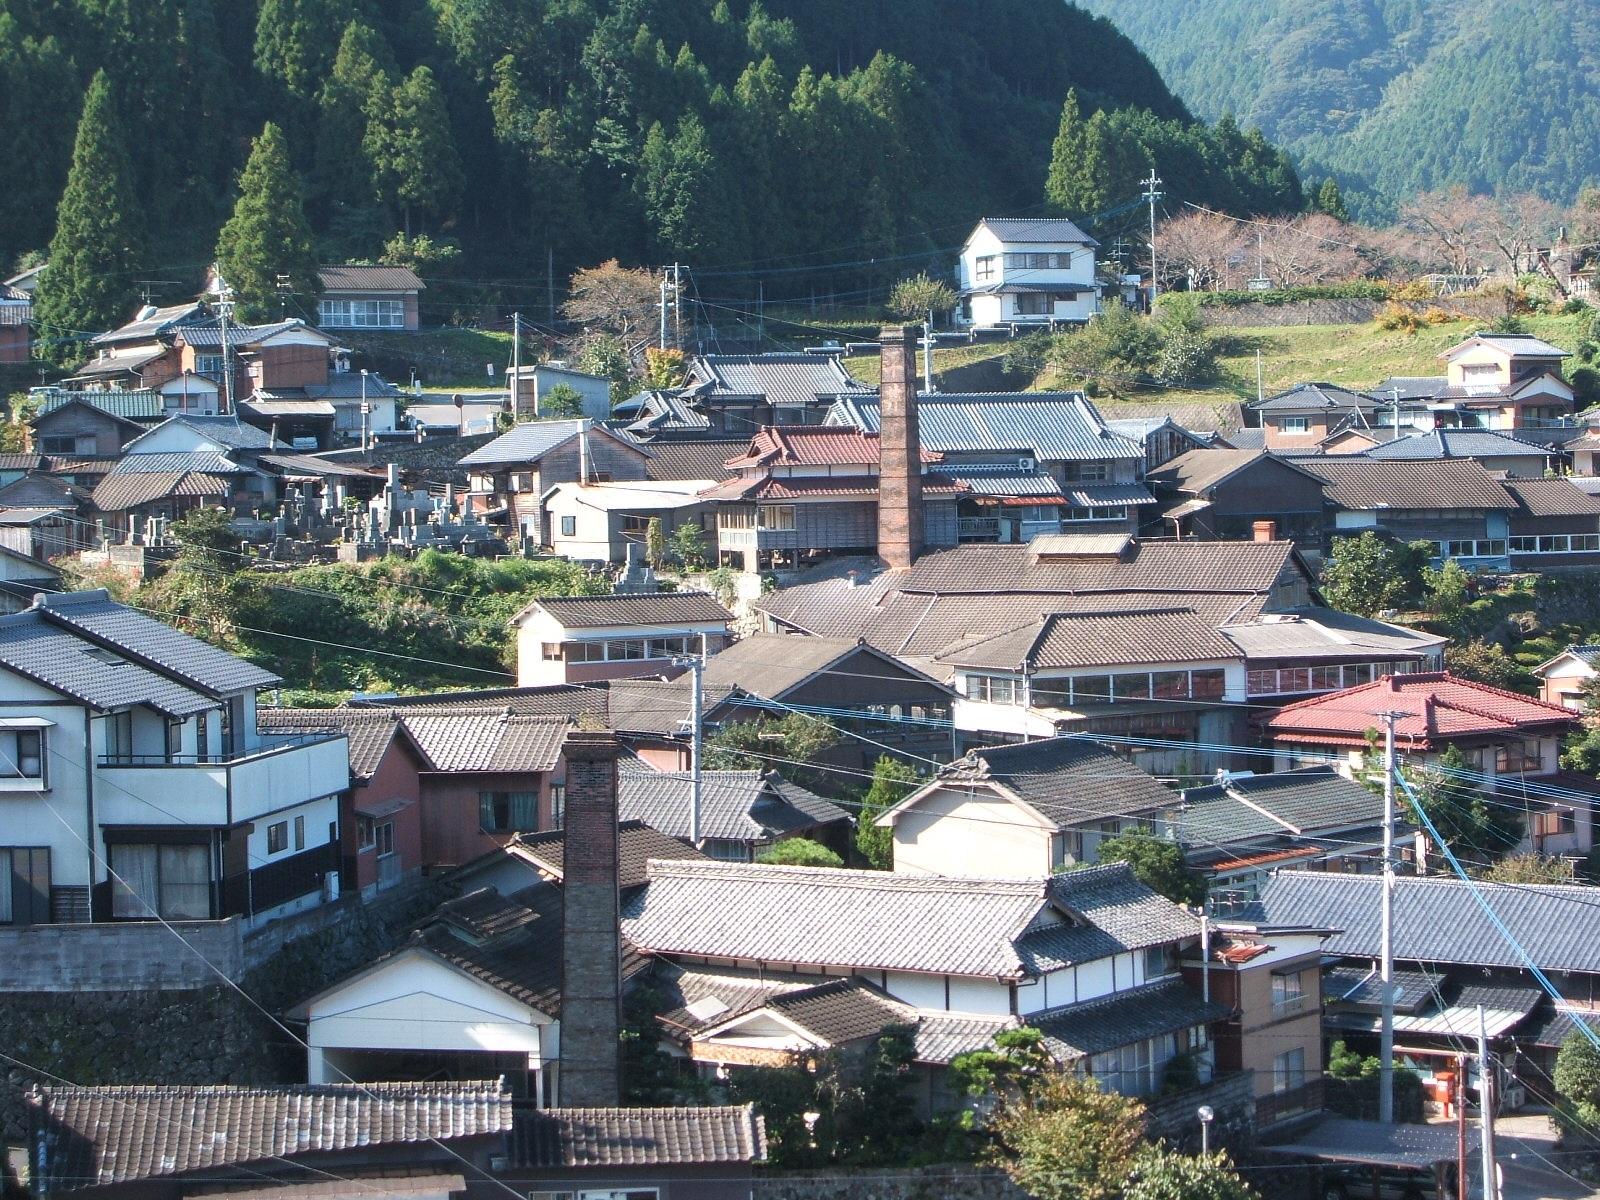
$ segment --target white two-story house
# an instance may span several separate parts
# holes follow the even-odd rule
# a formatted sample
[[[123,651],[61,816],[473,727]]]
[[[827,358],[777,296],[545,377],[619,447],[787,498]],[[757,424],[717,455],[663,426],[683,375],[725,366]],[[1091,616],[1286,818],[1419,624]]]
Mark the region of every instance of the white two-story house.
[[[983,218],[965,241],[955,271],[960,300],[958,323],[980,328],[1019,325],[1047,326],[1058,323],[1086,322],[1099,308],[1095,253],[1098,243],[1066,218]]]
[[[282,682],[270,673],[111,600],[104,590],[38,596],[30,609],[0,618],[0,924],[243,917],[251,926],[310,907],[337,893],[340,796],[350,785],[345,734],[265,736],[256,729],[256,691]]]

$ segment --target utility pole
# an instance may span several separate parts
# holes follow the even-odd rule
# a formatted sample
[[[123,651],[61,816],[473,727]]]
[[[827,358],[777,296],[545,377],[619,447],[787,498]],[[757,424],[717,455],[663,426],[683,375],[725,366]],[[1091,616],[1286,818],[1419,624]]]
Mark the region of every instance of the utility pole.
[[[1481,1004],[1477,1008],[1481,1142],[1482,1200],[1498,1200],[1498,1183],[1494,1147],[1494,1085],[1492,1079],[1492,1066],[1489,1055],[1484,1008]]]
[[[683,344],[681,325],[681,265],[675,262],[672,267],[673,275],[672,287],[674,330],[674,345],[681,348]]]
[[[757,323],[757,349],[758,353],[764,341],[764,281],[758,279]]]
[[[512,315],[512,328],[513,340],[511,350],[511,365],[509,390],[510,409],[514,425],[520,417],[520,394],[521,390],[520,371],[520,312],[514,311]]]
[[[1391,391],[1393,410],[1393,431],[1396,438],[1398,438],[1400,429],[1400,417],[1399,396],[1398,387],[1393,387]]]
[[[935,390],[933,380],[933,338],[932,313],[930,309],[928,321],[924,322],[923,329],[924,393],[931,393]]]
[[[228,320],[232,307],[232,290],[219,273],[216,277],[218,297],[219,334],[222,363],[222,381],[224,401],[224,411],[230,414],[234,412],[233,395],[233,377],[229,341]]]
[[[697,656],[680,656],[673,659],[673,665],[688,668],[692,675],[691,702],[692,707],[691,724],[692,737],[691,748],[691,774],[690,845],[698,849],[701,841],[703,730],[703,698],[704,640],[702,635],[702,654]]]
[[[1381,1003],[1379,1121],[1388,1125],[1394,1122],[1393,1086],[1394,980],[1393,929],[1393,890],[1394,886],[1393,843],[1395,760],[1395,722],[1401,714],[1391,711],[1382,714],[1385,735],[1383,807],[1382,876],[1380,918],[1380,969]]]
[[[1455,1057],[1456,1069],[1455,1093],[1457,1136],[1457,1154],[1456,1167],[1457,1175],[1455,1200],[1468,1200],[1468,1191],[1467,1094],[1466,1084],[1467,1056],[1459,1052]]]
[[[659,349],[665,350],[667,346],[667,299],[668,281],[664,271],[660,287],[659,335],[658,344]]]
[[[369,405],[367,397],[368,368],[360,368],[360,403],[361,425],[361,447],[364,460],[368,458],[369,436]]]
[[[1149,177],[1143,182],[1147,190],[1142,195],[1149,205],[1149,239],[1151,275],[1150,303],[1153,312],[1158,293],[1156,242],[1156,202],[1163,194],[1157,189],[1163,182],[1157,175],[1152,165]]]
[[[1262,357],[1261,351],[1258,348],[1255,352],[1255,360],[1257,380],[1257,400],[1259,404],[1264,399],[1263,388],[1263,380]]]

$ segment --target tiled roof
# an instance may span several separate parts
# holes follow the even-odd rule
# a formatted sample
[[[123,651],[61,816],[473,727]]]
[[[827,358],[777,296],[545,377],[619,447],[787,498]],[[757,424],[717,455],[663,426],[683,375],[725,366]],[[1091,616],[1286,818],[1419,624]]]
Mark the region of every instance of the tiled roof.
[[[819,674],[826,674],[844,659],[860,653],[873,665],[848,668],[853,672],[882,671],[887,681],[896,682],[909,676],[947,693],[951,690],[944,684],[909,667],[856,638],[837,638],[757,633],[739,640],[707,660],[703,677],[705,684],[740,688],[749,693],[771,699],[780,699],[791,689]],[[864,699],[873,686],[869,681],[860,685]],[[838,667],[843,679],[846,668]]]
[[[601,438],[638,450],[644,455],[649,455],[636,440],[625,439],[587,419],[524,421],[488,443],[460,458],[458,465],[465,467],[530,463],[537,460],[581,433]]]
[[[773,353],[752,355],[702,355],[690,364],[691,382],[687,390],[692,399],[715,403],[720,399],[733,397],[763,399],[770,405],[801,406],[827,401],[841,393],[865,390],[865,386],[851,376],[836,355],[815,355],[803,353]]]
[[[987,977],[1018,978],[1060,965],[1189,935],[1196,926],[1193,918],[1135,881],[1125,864],[1094,868],[1044,880],[990,880],[903,876],[887,872],[724,863],[653,862],[648,886],[625,904],[623,931],[641,950],[654,953]],[[1034,934],[1022,932],[1060,906],[1084,924],[1050,926]]]
[[[1066,503],[1081,507],[1097,508],[1152,505],[1158,503],[1156,498],[1143,484],[1134,483],[1130,484],[1070,484],[1062,488]]]
[[[187,428],[206,440],[214,442],[229,450],[267,449],[276,445],[269,433],[232,415],[211,416],[190,414],[171,417],[159,429],[175,424]]]
[[[1396,391],[1401,400],[1422,400],[1431,399],[1447,385],[1447,376],[1431,376],[1429,377],[1388,377],[1377,384],[1372,390],[1374,396],[1381,397],[1388,402]]]
[[[1487,345],[1513,356],[1526,357],[1568,357],[1572,353],[1530,334],[1507,334],[1479,332],[1440,353],[1439,358],[1448,360],[1471,345]]]
[[[702,498],[709,500],[741,500],[796,499],[847,496],[877,497],[879,490],[879,481],[876,475],[808,477],[765,477],[754,479],[731,479],[701,493]],[[968,494],[967,486],[941,474],[928,473],[922,476],[921,490],[924,496]]]
[[[1367,510],[1383,507],[1400,510],[1511,509],[1516,504],[1500,483],[1474,460],[1384,460],[1361,456],[1348,455],[1302,459],[1296,465],[1327,481],[1326,498],[1333,506],[1353,510]]]
[[[335,729],[347,734],[352,777],[370,780],[401,727],[401,721],[393,711],[384,709],[359,709],[344,707],[319,709],[258,707],[257,722],[261,730],[308,731],[322,729]]]
[[[470,708],[391,708],[384,710],[399,716],[436,771],[445,772],[548,772],[555,767],[571,722],[566,716],[535,716],[515,714],[506,709],[485,706]]]
[[[1052,555],[1050,543],[964,546],[928,552],[897,578],[901,590],[934,594],[983,593],[1109,594],[1147,592],[1228,593],[1270,592],[1290,561],[1293,549],[1288,542],[1130,542],[1123,554],[1113,557],[1099,553]]]
[[[1399,876],[1394,882],[1394,957],[1407,962],[1445,963],[1524,970],[1525,962],[1479,906],[1468,886],[1453,878]],[[1541,970],[1600,974],[1600,940],[1593,935],[1596,888],[1584,885],[1501,884],[1477,881],[1473,885]],[[1331,955],[1374,957],[1379,953],[1379,876],[1314,872],[1283,871],[1267,881],[1251,914],[1272,924],[1335,927],[1324,949]]]
[[[888,1026],[915,1023],[916,1011],[857,978],[839,978],[806,988],[780,993],[768,1001],[765,1007],[793,1022],[825,1044],[836,1046],[880,1034]]]
[[[744,455],[729,459],[728,466],[839,465],[864,466],[876,465],[880,460],[880,448],[876,434],[866,434],[857,429],[826,426],[765,426],[752,437]],[[920,455],[923,462],[937,462],[941,455],[925,447]]]
[[[730,841],[762,842],[813,829],[823,824],[850,819],[847,811],[796,785],[779,788],[773,775],[761,771],[709,770],[702,771],[701,838]],[[690,837],[691,779],[687,774],[664,772],[626,765],[619,773],[619,813],[624,820],[638,820],[674,838],[686,839]]]
[[[647,466],[647,478],[659,481],[692,480],[721,480],[730,474],[725,464],[728,459],[743,453],[748,446],[748,441],[684,441],[653,441],[648,445],[652,456]]]
[[[215,707],[214,700],[132,660],[107,661],[107,656],[94,653],[94,644],[44,621],[36,609],[0,617],[0,668],[8,669],[103,712],[144,703],[170,716],[183,717]]]
[[[648,1167],[759,1163],[766,1158],[765,1122],[752,1103],[739,1106],[648,1108],[561,1108],[519,1111],[512,1139],[512,1160],[516,1166],[542,1169]]]
[[[658,1019],[669,1035],[680,1041],[728,1020],[761,1008],[775,995],[815,986],[818,981],[816,975],[681,964],[658,959],[653,982],[662,996],[662,1010]]]
[[[1381,443],[1364,452],[1371,459],[1419,460],[1501,457],[1536,457],[1548,459],[1550,452],[1547,447],[1523,441],[1491,430],[1437,429],[1423,433],[1417,433]]]
[[[733,615],[709,593],[689,591],[651,593],[622,593],[590,596],[541,598],[532,602],[512,619],[512,624],[520,624],[524,619],[538,611],[546,613],[567,629],[642,626],[670,626],[730,623]]]
[[[941,470],[940,474],[954,481],[975,495],[990,497],[1027,497],[1029,503],[1038,503],[1042,501],[1067,502],[1060,484],[1048,472],[1040,471],[998,470],[981,467],[955,467]],[[1130,485],[1135,492],[1144,492],[1138,485]]]
[[[1449,640],[1440,635],[1322,607],[1306,606],[1259,617],[1252,622],[1226,624],[1218,631],[1251,660],[1273,659],[1299,662],[1332,659],[1347,660],[1368,651],[1382,658],[1419,660]]]
[[[234,475],[252,473],[252,469],[240,465],[221,453],[209,451],[181,452],[127,453],[110,466],[109,475],[125,475],[141,473],[202,473],[214,475]]]
[[[1544,479],[1506,479],[1502,485],[1516,500],[1520,514],[1533,517],[1556,516],[1591,516],[1600,514],[1600,497],[1594,496],[1577,487],[1567,478]]]
[[[81,403],[128,421],[156,419],[165,417],[165,401],[160,393],[152,389],[125,391],[88,390],[79,392],[51,391],[37,407],[37,416],[42,417],[70,403]]]
[[[944,1014],[923,1012],[919,1016],[914,1035],[915,1060],[919,1062],[946,1066],[958,1055],[985,1049],[992,1049],[995,1035],[1005,1029],[1016,1027],[1019,1023],[1015,1016],[987,1016],[972,1014]]]
[[[44,463],[44,459],[42,455],[30,453],[16,453],[12,454],[0,454],[0,470],[7,471],[19,470],[24,471],[32,471],[40,469]]]
[[[619,825],[619,886],[624,889],[642,886],[647,880],[647,863],[651,858],[700,859],[704,857],[700,852],[678,839],[638,821],[624,818]],[[560,829],[537,833],[516,834],[507,851],[532,862],[540,871],[560,880],[564,874],[565,831]]]
[[[1069,1007],[1030,1015],[1027,1023],[1043,1033],[1045,1046],[1058,1061],[1071,1061],[1162,1035],[1224,1019],[1231,1012],[1227,1006],[1202,999],[1178,979],[1120,992]]]
[[[327,477],[371,479],[375,477],[374,472],[316,456],[296,454],[261,455],[259,462],[263,465],[279,471],[286,475],[309,475]]]
[[[282,680],[272,673],[113,600],[103,589],[40,597],[34,607],[51,623],[69,629],[81,637],[150,664],[164,674],[174,676],[196,690],[219,697],[281,684]]]
[[[287,320],[257,325],[229,324],[227,338],[230,347],[248,347],[290,330],[303,329],[318,335],[324,336],[300,319],[292,318]],[[221,347],[222,335],[219,323],[213,319],[199,324],[186,325],[177,332],[185,343],[194,347]]]
[[[400,266],[354,264],[320,266],[317,271],[319,283],[324,291],[392,291],[399,292],[421,290],[426,286],[411,268]]]
[[[1096,247],[1100,244],[1085,233],[1071,220],[1064,218],[1007,218],[985,217],[980,219],[979,226],[986,226],[1005,243],[1078,243]]]
[[[1053,393],[937,393],[918,397],[918,429],[923,448],[943,453],[1000,452],[1027,453],[1042,461],[1085,461],[1130,460],[1143,457],[1140,443],[1110,429],[1098,410],[1081,392]],[[829,426],[849,426],[874,434],[879,429],[879,403],[876,394],[840,398],[827,417]]]
[[[1278,837],[1290,832],[1290,827],[1306,833],[1376,825],[1382,821],[1382,801],[1366,788],[1324,765],[1268,774],[1230,778],[1226,783],[1187,789],[1182,794],[1182,806],[1170,818],[1179,842],[1199,848],[1222,846],[1263,837]]]
[[[91,344],[102,344],[153,339],[176,328],[208,320],[204,306],[198,302],[192,301],[177,305],[143,310],[136,319],[122,326],[94,337]]]
[[[940,769],[935,782],[946,787],[993,782],[1062,828],[1110,818],[1160,811],[1175,807],[1178,797],[1149,774],[1093,741],[1070,737],[1055,738],[974,750]],[[911,809],[917,801],[908,798],[900,807]]]
[[[1035,670],[1092,666],[1113,666],[1147,662],[1236,661],[1242,656],[1236,646],[1217,631],[1214,625],[1186,609],[1150,608],[1112,612],[1050,612],[1011,629],[975,638],[934,655],[937,662],[958,666],[1016,669],[1026,666]]]
[[[1222,449],[1204,448],[1189,451],[1170,461],[1151,474],[1150,482],[1190,494],[1202,494],[1259,461],[1284,461],[1263,449]],[[1295,464],[1286,464],[1292,470]]]
[[[1266,721],[1263,727],[1269,736],[1283,742],[1364,745],[1366,732],[1379,724],[1378,714],[1391,711],[1404,714],[1395,722],[1396,743],[1410,752],[1437,749],[1456,739],[1500,735],[1526,730],[1560,733],[1577,726],[1579,716],[1573,710],[1448,674],[1431,672],[1395,675],[1288,705]]]
[[[499,1081],[437,1083],[306,1084],[282,1086],[125,1085],[77,1088],[48,1087],[28,1097],[37,1138],[41,1190],[54,1192],[176,1176],[309,1153],[363,1149],[388,1144],[418,1143],[506,1133],[512,1129],[512,1098]]]
[[[1313,412],[1331,409],[1369,412],[1379,407],[1380,402],[1370,395],[1324,382],[1309,382],[1299,384],[1260,401],[1251,402],[1246,406],[1258,412]]]
[[[104,512],[116,512],[175,496],[228,497],[233,489],[230,480],[222,476],[196,471],[136,472],[108,475],[95,486],[90,498],[94,507]]]
[[[692,714],[692,679],[688,672],[672,680],[631,679],[610,681],[605,694],[605,712],[609,727],[620,733],[643,734],[677,737],[683,736],[685,722]],[[704,686],[702,697],[703,712],[708,718],[735,695],[736,689],[726,686]]]
[[[620,417],[624,412],[637,414],[622,426],[631,434],[644,438],[669,432],[699,431],[710,429],[710,419],[699,407],[673,391],[657,390],[642,393],[629,402],[617,405],[613,412]]]

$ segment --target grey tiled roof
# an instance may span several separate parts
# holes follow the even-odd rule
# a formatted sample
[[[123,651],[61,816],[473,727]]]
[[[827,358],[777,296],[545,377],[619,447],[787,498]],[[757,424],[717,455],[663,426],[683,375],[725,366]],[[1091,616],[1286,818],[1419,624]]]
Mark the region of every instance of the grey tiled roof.
[[[1328,482],[1325,495],[1331,505],[1352,510],[1368,510],[1380,507],[1401,510],[1445,510],[1461,508],[1497,510],[1515,508],[1515,502],[1501,484],[1474,460],[1386,460],[1353,455],[1301,459],[1297,465]]]
[[[1544,516],[1592,516],[1600,514],[1600,497],[1592,495],[1577,487],[1567,478],[1545,479],[1506,479],[1502,485],[1514,498],[1522,515],[1537,517]]]
[[[247,347],[292,329],[310,329],[302,319],[294,318],[281,321],[257,325],[229,324],[227,340],[230,347]],[[202,323],[184,326],[181,330],[181,336],[188,345],[196,347],[221,347],[222,335],[219,323],[214,319]]]
[[[1458,1151],[1457,1132],[1446,1125],[1393,1124],[1381,1125],[1373,1121],[1334,1117],[1325,1117],[1309,1127],[1297,1123],[1287,1139],[1262,1147],[1276,1154],[1292,1154],[1341,1162],[1427,1170],[1440,1163],[1455,1161]],[[1479,1134],[1475,1128],[1467,1133],[1469,1154],[1477,1152]]]
[[[347,734],[351,772],[354,777],[368,779],[373,775],[402,725],[396,714],[384,709],[360,709],[345,707],[320,709],[259,707],[256,713],[259,728],[281,731],[310,731],[322,729],[335,729]]]
[[[534,462],[582,432],[648,453],[637,442],[622,438],[587,419],[569,419],[524,422],[458,460],[462,467],[508,465]]]
[[[180,473],[197,472],[215,475],[233,475],[251,473],[250,469],[240,465],[223,454],[209,451],[189,452],[127,453],[113,464],[108,475],[122,475],[140,473]]]
[[[850,818],[845,810],[793,784],[782,786],[775,775],[758,771],[708,770],[702,772],[701,837],[709,839],[749,842],[763,842]],[[662,772],[628,765],[619,772],[619,814],[626,820],[638,820],[673,838],[686,839],[690,836],[691,779],[687,774]]]
[[[648,886],[625,903],[624,932],[642,951],[758,961],[1013,978],[1194,934],[1196,919],[1137,882],[1123,863],[1041,880],[991,880],[901,876],[886,872],[723,863],[680,863],[652,861]],[[1073,913],[1073,926],[1050,923],[1058,909]],[[1024,934],[1040,918],[1047,928]]]
[[[188,1085],[45,1088],[29,1099],[40,1152],[41,1190],[54,1192],[168,1177],[304,1154],[506,1133],[512,1129],[512,1098],[498,1080],[454,1083],[305,1084],[284,1086]]]
[[[483,707],[464,709],[419,707],[386,710],[398,714],[435,769],[445,772],[549,772],[556,765],[571,721],[563,716],[536,716],[516,714],[504,708]]]
[[[1395,957],[1400,960],[1523,969],[1523,960],[1483,912],[1466,885],[1454,879],[1402,877],[1395,881],[1394,904]],[[1600,888],[1577,885],[1513,885],[1478,882],[1476,886],[1494,911],[1541,969],[1600,973],[1600,941],[1593,936],[1595,905],[1600,902]],[[1256,911],[1271,924],[1332,926],[1339,929],[1326,944],[1328,954],[1370,956],[1378,954],[1378,877],[1310,872],[1280,872],[1264,886]]]
[[[1079,243],[1095,246],[1100,245],[1068,218],[1007,218],[985,217],[980,219],[979,225],[987,226],[1003,241],[1009,243]]]
[[[402,266],[355,264],[341,264],[318,267],[317,272],[319,283],[324,291],[410,291],[423,289],[425,285],[412,269]]]
[[[814,355],[803,353],[703,355],[691,362],[688,394],[693,400],[712,403],[731,397],[761,399],[772,405],[798,406],[828,401],[840,393],[865,390],[865,386],[849,374],[836,355]]]
[[[923,449],[939,452],[1026,452],[1043,461],[1129,460],[1143,457],[1140,443],[1110,429],[1096,407],[1080,392],[1054,393],[937,393],[918,397],[918,426]],[[853,426],[870,434],[879,431],[879,406],[876,394],[840,398],[829,412],[828,424]]]
[[[950,694],[948,686],[910,667],[857,638],[837,638],[758,633],[741,639],[707,659],[703,677],[706,684],[740,688],[749,693],[771,699],[780,699],[792,689],[819,674],[836,674],[840,678],[880,673],[891,685],[908,678]],[[874,687],[872,679],[857,679],[865,703]],[[860,655],[864,661],[851,665],[844,660]]]
[[[877,1035],[890,1026],[915,1023],[916,1010],[899,1002],[862,980],[854,978],[839,978],[805,988],[778,994],[768,1001],[765,1007],[785,1017],[826,1043],[836,1046]]]
[[[165,413],[165,400],[160,393],[152,389],[108,391],[92,390],[78,392],[51,391],[38,406],[37,416],[43,416],[71,403],[81,403],[120,418],[131,421],[164,417]]]
[[[103,712],[136,704],[146,704],[173,717],[184,717],[215,707],[215,700],[139,664],[116,655],[95,654],[95,645],[69,631],[45,622],[36,609],[0,618],[0,665]]]
[[[1109,818],[1174,808],[1178,796],[1150,775],[1094,741],[1070,737],[1059,737],[974,750],[940,770],[937,781],[949,785],[988,781],[993,782],[1063,828]]]
[[[562,1108],[519,1111],[512,1140],[512,1160],[516,1166],[545,1169],[753,1164],[766,1159],[765,1122],[752,1103],[740,1106],[660,1108]]]
[[[1531,334],[1509,334],[1478,332],[1459,345],[1476,343],[1490,346],[1515,356],[1546,357],[1568,357],[1572,353]],[[1439,357],[1447,356],[1451,351],[1447,351]]]
[[[1227,1006],[1202,999],[1180,980],[1171,980],[1116,993],[1081,1004],[1028,1016],[1029,1025],[1043,1032],[1046,1047],[1058,1061],[1069,1061],[1115,1049],[1143,1040],[1225,1018],[1231,1012]]]
[[[514,624],[535,611],[543,610],[567,629],[636,626],[676,626],[685,624],[730,623],[733,615],[710,593],[691,591],[651,593],[623,593],[606,595],[540,598],[532,602],[512,619]]]
[[[48,621],[149,665],[194,689],[213,696],[223,696],[280,684],[282,680],[272,673],[114,601],[103,589],[40,597],[35,606]]]
[[[1291,471],[1296,466],[1265,450],[1241,448],[1204,448],[1189,451],[1170,461],[1151,474],[1151,482],[1193,495],[1202,495],[1259,461],[1284,463]]]
[[[1308,412],[1332,409],[1370,412],[1380,405],[1373,396],[1328,383],[1309,382],[1300,384],[1257,402],[1251,402],[1246,406],[1259,412]]]
[[[230,416],[181,415],[170,418],[168,424],[175,423],[190,429],[207,439],[218,443],[229,449],[267,449],[275,444],[268,432]]]
[[[1365,451],[1364,456],[1373,459],[1417,460],[1501,457],[1533,457],[1547,459],[1551,452],[1547,447],[1530,443],[1492,430],[1450,429],[1436,429],[1425,433],[1418,433],[1381,443]]]
[[[92,344],[104,344],[152,339],[177,327],[190,325],[208,320],[204,306],[195,300],[177,305],[157,308],[120,327],[99,335],[92,339]]]
[[[1442,375],[1425,377],[1388,377],[1379,382],[1372,390],[1373,395],[1388,401],[1394,392],[1398,391],[1400,400],[1420,400],[1431,399],[1447,386],[1447,377]]]
[[[619,887],[626,889],[641,886],[647,881],[647,863],[651,858],[702,859],[703,855],[685,843],[640,821],[623,818],[619,826]],[[510,852],[531,861],[543,872],[559,880],[564,874],[565,830],[518,834],[509,847]]]
[[[958,1055],[993,1047],[994,1036],[1003,1030],[1016,1027],[1019,1023],[1017,1018],[1009,1016],[985,1016],[973,1014],[939,1014],[921,1013],[914,1035],[915,1057],[918,1062],[947,1066]]]
[[[1187,609],[1148,608],[1114,612],[1051,612],[1020,626],[971,640],[934,656],[937,662],[960,666],[1016,669],[1026,665],[1034,669],[1124,665],[1137,662],[1184,663],[1198,661],[1235,661],[1241,657],[1239,650],[1209,623]]]
[[[191,496],[226,498],[233,489],[228,477],[197,471],[142,471],[107,475],[97,483],[90,496],[92,506],[103,512],[119,512],[173,496]]]
[[[730,477],[731,473],[725,466],[726,460],[742,455],[748,448],[748,439],[734,441],[657,441],[648,443],[652,458],[647,465],[647,478],[657,481],[706,480],[719,481]]]
[[[1320,766],[1232,779],[1226,783],[1184,790],[1182,809],[1171,817],[1179,842],[1200,846],[1214,846],[1288,834],[1287,824],[1307,834],[1379,824],[1382,818],[1382,801],[1369,790],[1334,771],[1332,767]],[[1259,809],[1280,818],[1276,822]]]

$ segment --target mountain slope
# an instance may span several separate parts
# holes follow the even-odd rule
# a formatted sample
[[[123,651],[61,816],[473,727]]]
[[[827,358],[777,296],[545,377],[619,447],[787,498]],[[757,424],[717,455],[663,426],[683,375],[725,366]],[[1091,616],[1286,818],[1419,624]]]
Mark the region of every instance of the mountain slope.
[[[1570,200],[1582,184],[1600,177],[1600,94],[1594,82],[1600,36],[1600,4],[1593,0],[1195,0],[1188,4],[1149,4],[1147,0],[1079,0],[1084,8],[1113,20],[1153,60],[1169,83],[1196,113],[1211,119],[1230,111],[1294,154],[1305,177],[1335,174],[1360,216],[1381,217],[1400,199],[1417,191],[1459,182],[1484,191],[1536,191],[1554,200]]]

